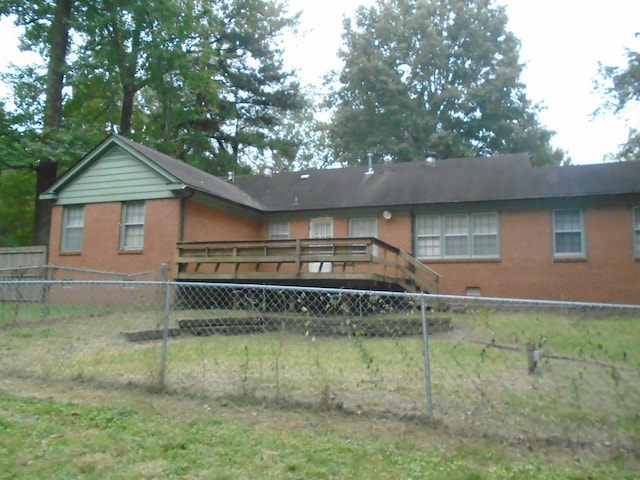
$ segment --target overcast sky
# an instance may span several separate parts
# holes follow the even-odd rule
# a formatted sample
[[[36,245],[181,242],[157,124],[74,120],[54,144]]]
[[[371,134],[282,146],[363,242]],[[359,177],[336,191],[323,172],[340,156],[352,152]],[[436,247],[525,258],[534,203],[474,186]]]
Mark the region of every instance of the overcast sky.
[[[629,126],[640,129],[640,111],[630,112],[626,118],[617,118],[610,114],[592,120],[591,113],[599,106],[600,100],[593,92],[592,82],[597,75],[599,61],[607,65],[624,65],[624,47],[640,51],[640,38],[635,38],[635,33],[640,31],[640,0],[497,0],[497,4],[506,5],[510,21],[509,27],[521,41],[521,59],[527,66],[522,79],[527,86],[529,97],[535,102],[541,102],[546,108],[540,117],[543,124],[558,133],[553,141],[554,145],[567,151],[575,163],[599,163],[607,153],[618,151],[618,145],[626,140]],[[324,74],[340,66],[336,54],[341,42],[342,20],[344,15],[352,16],[358,5],[372,5],[375,0],[289,0],[291,12],[302,10],[300,35],[287,46],[289,66],[297,68],[304,83],[319,84]],[[0,71],[4,71],[9,62],[26,63],[30,57],[17,51],[16,32],[5,18],[0,24]]]

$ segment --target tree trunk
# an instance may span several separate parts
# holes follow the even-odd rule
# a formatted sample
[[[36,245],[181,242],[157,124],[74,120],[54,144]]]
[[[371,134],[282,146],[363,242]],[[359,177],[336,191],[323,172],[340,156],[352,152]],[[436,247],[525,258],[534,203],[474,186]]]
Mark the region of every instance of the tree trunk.
[[[66,65],[66,56],[68,47],[69,29],[69,24],[73,0],[57,0],[54,18],[51,28],[51,45],[46,85],[46,92],[44,118],[44,129],[57,129],[61,126],[62,112],[62,96],[63,82]]]
[[[57,0],[53,21],[50,34],[51,44],[45,93],[45,105],[43,125],[46,138],[47,131],[58,130],[62,122],[62,91],[64,83],[64,76],[66,65],[66,57],[69,40],[69,24],[73,0]],[[57,161],[52,158],[41,159],[35,170],[37,175],[33,238],[33,243],[39,245],[48,245],[52,206],[50,201],[40,200],[39,196],[56,181],[57,169]]]
[[[135,85],[131,84],[125,84],[123,88],[123,95],[120,124],[120,131],[119,133],[125,136],[129,136],[131,132],[133,111],[136,89]]]
[[[36,197],[36,206],[34,214],[33,245],[49,245],[49,238],[51,222],[51,216],[53,204],[52,200],[41,200]],[[36,192],[38,196],[48,188],[55,182],[57,174],[57,162],[50,159],[43,159],[36,168],[36,173],[37,177],[36,184]]]

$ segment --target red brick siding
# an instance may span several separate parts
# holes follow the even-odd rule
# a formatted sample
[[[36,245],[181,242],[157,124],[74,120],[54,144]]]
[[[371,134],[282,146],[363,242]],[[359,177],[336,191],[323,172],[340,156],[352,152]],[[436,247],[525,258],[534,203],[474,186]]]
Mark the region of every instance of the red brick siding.
[[[253,240],[265,238],[263,222],[232,214],[222,209],[208,206],[187,200],[185,214],[184,241],[216,241],[239,240]]]
[[[440,293],[465,295],[467,287],[478,287],[484,296],[600,302],[640,303],[640,263],[633,258],[632,216],[630,206],[613,207],[588,207],[583,209],[585,229],[586,258],[579,261],[561,261],[553,258],[552,210],[537,209],[500,212],[500,259],[486,261],[424,261],[442,276]],[[179,240],[181,201],[177,200],[153,200],[146,203],[145,243],[144,254],[118,252],[121,203],[87,205],[85,211],[85,228],[82,254],[68,255],[60,253],[62,207],[54,207],[51,233],[50,264],[128,273],[158,270],[163,262],[172,264],[175,253],[175,243]],[[183,240],[192,241],[240,240],[268,238],[268,222],[239,216],[221,209],[187,201]],[[394,214],[390,220],[378,219],[379,238],[408,252],[412,251],[412,218],[408,215]],[[297,219],[290,222],[290,238],[309,238],[309,219]],[[348,217],[335,217],[334,222],[334,237],[348,236]]]
[[[412,232],[411,216],[407,215],[393,215],[391,219],[386,220],[381,217],[378,220],[378,238],[383,241],[399,248],[407,252],[412,252],[412,234],[407,234],[407,232]]]
[[[123,273],[136,273],[149,271],[158,272],[144,279],[159,278],[161,263],[172,264],[175,254],[175,245],[178,240],[180,220],[180,201],[176,199],[164,200],[150,200],[145,203],[145,217],[144,250],[140,252],[123,252],[119,251],[120,233],[119,223],[120,223],[122,203],[85,204],[85,211],[82,252],[70,254],[62,253],[61,246],[63,207],[57,206],[53,208],[50,242],[49,262],[51,265]],[[68,272],[60,272],[58,276],[64,278],[87,278]]]
[[[501,256],[499,262],[443,261],[425,261],[428,265],[442,276],[440,293],[465,295],[467,287],[479,287],[483,296],[599,302],[634,303],[640,304],[640,264],[633,259],[633,245],[631,211],[629,207],[590,207],[583,210],[585,227],[586,259],[577,261],[564,261],[553,258],[553,246],[552,211],[546,210],[500,212]]]

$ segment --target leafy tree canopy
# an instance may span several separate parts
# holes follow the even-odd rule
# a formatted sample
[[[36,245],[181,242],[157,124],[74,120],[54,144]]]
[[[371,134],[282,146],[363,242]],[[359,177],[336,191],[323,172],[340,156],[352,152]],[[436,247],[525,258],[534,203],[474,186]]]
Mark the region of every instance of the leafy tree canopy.
[[[539,108],[531,103],[520,80],[522,66],[519,62],[519,41],[507,28],[507,18],[504,7],[495,7],[492,0],[378,0],[373,7],[357,9],[354,19],[345,20],[341,55],[343,67],[333,80],[337,82],[328,102],[335,109],[330,129],[331,144],[337,158],[361,162],[369,151],[378,157],[390,153],[398,162],[422,159],[427,151],[435,151],[441,158],[529,151],[539,164],[559,164],[564,158],[564,152],[552,148],[549,143],[553,133],[540,125],[537,116]]]
[[[80,131],[93,142],[111,131],[118,132],[190,162],[213,173],[222,173],[234,168],[266,149],[279,150],[281,155],[296,156],[299,139],[276,137],[273,132],[286,132],[283,126],[290,112],[304,109],[305,102],[294,73],[284,69],[282,33],[297,26],[297,16],[289,16],[284,4],[277,0],[226,0],[215,2],[200,0],[74,0],[70,22],[72,43],[65,71],[65,85],[61,128],[66,133]],[[22,128],[42,130],[45,104],[46,67],[35,65],[14,71],[4,80],[11,85]],[[50,47],[50,30],[56,2],[41,0],[31,2],[0,0],[0,14],[15,14],[17,24],[25,26],[22,47],[39,52],[46,60]]]
[[[630,49],[626,49],[627,64],[623,67],[600,65],[600,78],[595,81],[596,90],[604,94],[606,99],[601,109],[597,110],[596,115],[603,110],[612,111],[617,114],[623,111],[637,111],[640,103],[640,52]],[[628,139],[621,147],[620,151],[610,156],[615,160],[640,160],[640,131],[635,128],[630,128]],[[640,33],[635,35],[640,38]]]
[[[13,15],[16,24],[23,27],[21,48],[39,53],[43,63],[14,69],[2,79],[13,90],[11,116],[2,116],[2,122],[9,121],[14,155],[7,157],[0,169],[27,169],[37,176],[35,198],[55,180],[56,171],[61,171],[88,151],[111,131],[115,131],[216,174],[239,169],[250,170],[251,161],[267,149],[290,162],[296,155],[302,141],[287,124],[306,104],[293,72],[287,71],[283,64],[283,32],[297,26],[297,16],[288,14],[284,3],[278,0],[89,0],[0,0],[0,15]],[[49,235],[45,220],[51,216],[36,203],[35,234],[38,243],[45,243]]]

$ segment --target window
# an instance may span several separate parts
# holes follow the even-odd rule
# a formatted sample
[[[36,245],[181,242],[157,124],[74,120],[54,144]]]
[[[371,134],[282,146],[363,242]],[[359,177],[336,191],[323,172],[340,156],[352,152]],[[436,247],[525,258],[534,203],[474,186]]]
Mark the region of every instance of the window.
[[[582,212],[578,209],[567,209],[565,210],[554,210],[553,215],[554,239],[554,255],[559,257],[568,256],[584,256],[583,223]]]
[[[469,256],[469,218],[467,214],[461,215],[446,215],[444,218],[444,257],[465,257]]]
[[[270,240],[284,240],[290,238],[290,227],[289,222],[271,222],[269,225],[269,231],[268,235]]]
[[[472,248],[474,256],[496,256],[498,252],[497,217],[495,213],[481,213],[472,215]]]
[[[144,245],[145,202],[128,202],[123,204],[121,226],[120,245],[120,249],[125,251],[138,250],[142,250]]]
[[[349,237],[377,237],[378,233],[378,229],[377,218],[373,217],[368,217],[364,218],[353,218],[349,220]]]
[[[349,219],[349,237],[370,237],[377,238],[378,234],[378,227],[377,218],[373,217],[366,217],[362,218],[355,218]],[[366,244],[354,245],[351,250],[351,254],[366,254]],[[373,244],[372,253],[374,255],[378,255],[378,246]]]
[[[422,258],[495,258],[499,256],[498,228],[498,215],[494,212],[483,213],[440,215],[420,215],[415,218],[415,252],[417,257]]]
[[[441,230],[442,216],[418,216],[416,219],[416,244],[415,248],[417,257],[439,257],[442,255],[441,250]]]
[[[64,207],[63,220],[62,240],[61,245],[61,251],[66,252],[79,252],[82,250],[83,242],[84,218],[84,206],[69,206]]]
[[[633,221],[634,249],[634,253],[636,258],[640,258],[640,207],[633,207]]]

